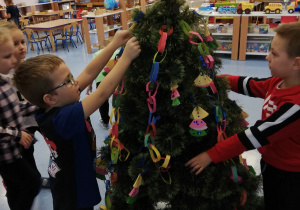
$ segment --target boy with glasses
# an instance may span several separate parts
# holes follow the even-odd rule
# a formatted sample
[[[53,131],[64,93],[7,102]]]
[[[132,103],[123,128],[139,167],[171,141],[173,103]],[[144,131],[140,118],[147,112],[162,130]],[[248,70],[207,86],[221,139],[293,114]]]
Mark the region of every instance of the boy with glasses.
[[[37,121],[43,135],[50,149],[50,160],[48,170],[50,178],[50,186],[53,199],[53,206],[55,210],[70,210],[79,209],[92,210],[95,205],[99,203],[101,199],[93,166],[95,143],[91,137],[92,128],[87,120],[90,115],[95,111],[108,99],[115,89],[130,64],[140,53],[140,47],[136,37],[130,38],[133,35],[128,31],[118,31],[115,35],[113,41],[106,47],[104,51],[91,61],[82,73],[75,80],[69,69],[62,59],[53,55],[44,55],[31,58],[22,63],[16,72],[14,78],[17,87],[28,100],[40,108],[39,112],[36,116]],[[80,92],[95,79],[108,61],[115,50],[127,42],[124,52],[118,63],[97,89],[90,95],[80,101]]]

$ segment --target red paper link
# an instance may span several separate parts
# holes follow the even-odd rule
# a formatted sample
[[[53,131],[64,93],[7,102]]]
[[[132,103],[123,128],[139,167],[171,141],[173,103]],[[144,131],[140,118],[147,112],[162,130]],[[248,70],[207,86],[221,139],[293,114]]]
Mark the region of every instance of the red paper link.
[[[124,148],[125,148],[123,144],[117,139],[114,139],[112,144],[113,144],[114,147],[119,148],[119,146],[122,151]]]
[[[147,126],[146,134],[150,133],[150,134],[154,139],[156,135],[156,127],[154,123],[152,121],[151,124],[152,130],[150,130],[150,125]]]
[[[162,53],[164,52],[167,38],[167,33],[165,32],[163,32],[160,38],[158,46],[158,50],[161,54]]]
[[[119,132],[118,131],[118,123],[116,122],[115,121],[112,127],[112,136],[114,136],[117,140]]]
[[[167,25],[162,25],[160,30],[159,31],[160,35],[161,35],[165,32],[162,30],[167,30]],[[171,25],[171,27],[167,32],[167,36],[171,35],[173,32],[173,28]]]

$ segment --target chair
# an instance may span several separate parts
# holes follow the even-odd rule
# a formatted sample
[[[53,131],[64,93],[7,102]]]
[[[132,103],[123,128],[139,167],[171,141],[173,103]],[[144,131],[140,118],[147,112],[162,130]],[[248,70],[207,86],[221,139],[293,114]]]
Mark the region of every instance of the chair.
[[[27,28],[22,31],[24,32],[26,36],[28,41],[27,44],[27,50],[28,48],[29,43],[33,43],[37,45],[37,54],[39,54],[39,45],[38,45],[39,43],[41,48],[43,51],[42,42],[45,42],[45,46],[46,46],[49,52],[50,52],[50,50],[47,44],[47,38],[44,38],[34,37],[34,31],[31,29],[30,29]]]
[[[72,37],[73,37],[73,26],[69,25],[68,25],[64,27],[63,32],[63,36],[61,37],[56,39],[55,42],[55,48],[57,52],[57,41],[60,40],[61,40],[64,47],[65,45],[69,53],[69,49],[67,45],[67,40],[71,40],[70,41],[73,47],[75,46],[77,49],[77,47]],[[69,31],[69,35],[68,33]]]
[[[82,42],[83,38],[81,32],[79,30],[79,26],[77,22],[74,22],[70,24],[73,28],[73,34],[71,35],[76,36],[77,40],[77,44],[79,39],[82,45]],[[68,31],[68,35],[70,35],[70,31]]]

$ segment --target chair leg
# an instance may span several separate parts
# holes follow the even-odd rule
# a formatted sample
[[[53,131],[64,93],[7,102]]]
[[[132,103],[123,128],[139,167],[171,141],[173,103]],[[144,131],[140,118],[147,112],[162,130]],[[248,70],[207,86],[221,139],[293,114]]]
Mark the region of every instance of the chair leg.
[[[75,46],[77,49],[77,47],[73,39],[71,38],[70,37],[70,41],[73,47]]]
[[[45,40],[45,45],[47,48],[50,53],[50,50],[47,44],[47,40]]]
[[[38,44],[36,41],[37,47],[37,53],[39,56],[39,50],[40,52]]]
[[[64,42],[64,44],[66,47],[69,53],[69,50],[67,44],[67,40],[62,41]]]

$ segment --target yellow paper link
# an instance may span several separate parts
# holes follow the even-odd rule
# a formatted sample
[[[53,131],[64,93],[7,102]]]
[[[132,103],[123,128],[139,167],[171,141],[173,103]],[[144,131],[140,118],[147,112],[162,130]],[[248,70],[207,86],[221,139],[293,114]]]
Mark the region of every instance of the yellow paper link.
[[[177,89],[178,88],[178,84],[171,84],[171,86],[170,90]]]
[[[162,166],[163,168],[167,168],[168,165],[171,157],[170,155],[167,155],[164,162]]]
[[[134,29],[137,24],[137,22],[135,20],[130,27],[129,29],[131,30]]]
[[[117,113],[117,121],[115,122],[119,123],[120,114],[119,109],[120,108],[117,109],[113,108],[110,115],[110,124],[113,125],[112,118],[113,120],[113,115],[114,117]]]
[[[122,151],[120,151],[119,160],[123,162],[127,160],[130,155],[130,154],[129,150],[125,147],[123,148],[126,150],[127,154],[124,160],[122,158]]]
[[[163,177],[161,171],[160,174],[164,182],[170,185],[171,183],[171,177],[169,173],[169,172],[168,170],[167,174],[168,172],[169,180],[167,180]]]
[[[139,187],[142,183],[142,177],[140,173],[138,176],[138,177],[135,182],[133,186],[135,188]]]
[[[101,210],[106,210],[108,209],[104,206],[102,205],[98,208]]]
[[[161,61],[158,63],[161,63],[165,58],[167,54],[167,50],[165,50],[165,54]],[[153,59],[153,63],[155,63],[155,61],[156,57],[159,52],[160,51],[157,51]]]
[[[239,160],[242,165],[243,163],[243,159],[241,155],[239,155]]]
[[[150,144],[150,148],[152,149],[149,149],[149,152],[151,157],[153,161],[153,162],[157,162],[161,160],[161,156],[159,152],[154,145]],[[156,154],[156,158],[155,159],[154,152]]]
[[[112,150],[112,146],[114,141],[115,136],[113,136],[110,140],[110,150]]]
[[[249,116],[246,112],[242,111],[241,114],[244,119],[248,117]]]

